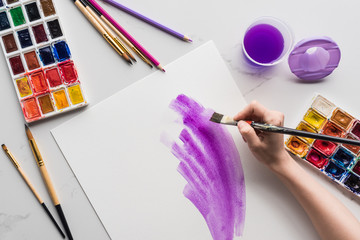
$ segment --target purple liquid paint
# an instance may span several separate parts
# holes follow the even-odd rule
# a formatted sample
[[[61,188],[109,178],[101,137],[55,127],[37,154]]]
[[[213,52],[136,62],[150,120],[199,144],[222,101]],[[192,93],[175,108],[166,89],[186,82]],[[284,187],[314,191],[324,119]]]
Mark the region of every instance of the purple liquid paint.
[[[278,59],[281,55],[283,51],[284,47],[284,40],[283,36],[279,30],[273,26],[268,24],[258,24],[253,27],[246,32],[244,39],[244,47],[248,55],[255,61],[259,63],[264,63],[262,64],[270,63]]]
[[[205,108],[192,99],[184,95],[179,95],[169,106],[180,115],[183,121],[184,127],[179,137],[183,143],[182,146],[173,142],[171,151],[180,161],[178,168],[179,173],[185,178],[188,183],[185,187],[183,192],[185,197],[189,199],[201,213],[206,222],[214,240],[232,240],[234,236],[241,236],[243,232],[245,216],[245,187],[244,176],[239,154],[237,149],[230,134],[224,126],[214,123],[209,120],[214,111]]]

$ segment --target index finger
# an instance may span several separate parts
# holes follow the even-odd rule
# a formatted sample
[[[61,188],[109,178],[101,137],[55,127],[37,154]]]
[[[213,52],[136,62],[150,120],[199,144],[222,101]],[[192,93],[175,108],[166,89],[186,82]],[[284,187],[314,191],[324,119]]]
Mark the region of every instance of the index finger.
[[[234,116],[234,120],[238,121],[241,120],[249,120],[263,122],[264,118],[265,115],[268,110],[262,105],[256,101],[254,101],[252,102],[244,108],[244,109]]]

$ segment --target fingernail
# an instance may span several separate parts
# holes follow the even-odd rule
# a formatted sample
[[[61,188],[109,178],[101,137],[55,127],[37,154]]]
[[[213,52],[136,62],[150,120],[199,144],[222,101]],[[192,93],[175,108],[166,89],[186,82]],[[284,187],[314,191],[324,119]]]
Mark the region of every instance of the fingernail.
[[[238,126],[240,129],[244,127],[245,125],[243,124],[247,124],[243,121],[241,120],[238,122]]]

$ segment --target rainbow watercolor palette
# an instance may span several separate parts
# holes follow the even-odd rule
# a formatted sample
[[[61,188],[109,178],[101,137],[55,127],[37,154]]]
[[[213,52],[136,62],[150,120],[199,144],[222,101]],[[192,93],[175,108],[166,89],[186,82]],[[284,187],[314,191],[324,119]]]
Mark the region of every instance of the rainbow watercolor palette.
[[[355,146],[344,144],[335,143],[327,141],[291,136],[286,140],[286,147],[289,151],[298,156],[327,176],[356,195],[360,197],[360,146]],[[360,140],[360,120],[355,118],[345,111],[331,102],[327,99],[320,95],[316,95],[314,98],[310,107],[306,112],[296,129],[306,131],[351,139]]]
[[[10,71],[12,81],[14,85],[26,122],[32,122],[52,116],[87,105],[82,88],[69,46],[64,35],[63,30],[53,0],[0,0],[0,43]]]

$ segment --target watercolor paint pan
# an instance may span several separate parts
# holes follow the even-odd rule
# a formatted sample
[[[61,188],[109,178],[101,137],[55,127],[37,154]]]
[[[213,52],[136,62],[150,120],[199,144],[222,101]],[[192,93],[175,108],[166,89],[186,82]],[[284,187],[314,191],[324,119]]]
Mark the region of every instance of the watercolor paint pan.
[[[25,120],[29,123],[88,105],[84,95],[82,83],[80,81],[76,66],[72,58],[71,49],[63,33],[63,29],[54,4],[54,0],[1,0],[0,7],[0,42],[9,70],[11,77]]]
[[[309,139],[298,137],[290,136],[285,143],[287,150],[299,157],[318,171],[322,173],[330,179],[360,198],[360,147],[320,140]],[[309,108],[305,112],[296,129],[312,132],[315,132],[324,134],[352,139],[360,140],[360,121],[347,112],[342,108],[336,105],[318,93],[313,98]]]

